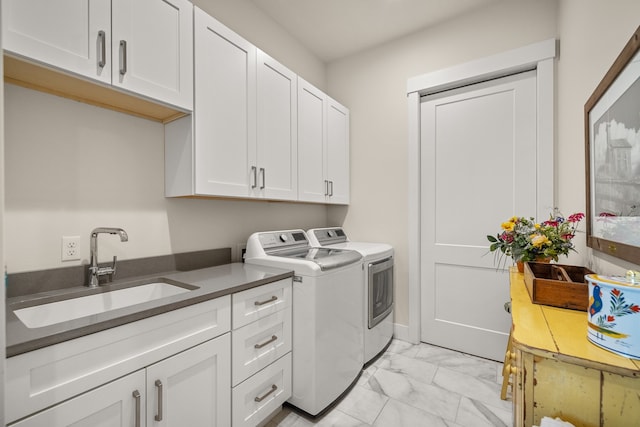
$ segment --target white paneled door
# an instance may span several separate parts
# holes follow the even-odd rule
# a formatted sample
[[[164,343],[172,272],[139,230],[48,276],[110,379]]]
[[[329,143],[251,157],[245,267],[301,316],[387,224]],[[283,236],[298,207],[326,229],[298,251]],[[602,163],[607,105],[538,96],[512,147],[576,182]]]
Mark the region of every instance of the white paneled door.
[[[514,215],[536,216],[536,149],[536,71],[531,71],[423,97],[421,101],[421,269],[422,273],[421,294],[421,341],[496,360],[503,360],[511,319],[503,307],[509,297],[508,272],[495,266],[493,254],[489,253],[486,235],[498,233],[501,222]]]

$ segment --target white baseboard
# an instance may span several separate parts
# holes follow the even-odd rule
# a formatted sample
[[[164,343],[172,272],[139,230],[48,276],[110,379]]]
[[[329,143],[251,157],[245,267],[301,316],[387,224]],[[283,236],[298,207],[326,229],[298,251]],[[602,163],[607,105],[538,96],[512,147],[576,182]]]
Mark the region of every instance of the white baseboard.
[[[418,341],[414,342],[410,339],[408,326],[396,323],[394,323],[394,338],[414,344],[418,344]]]

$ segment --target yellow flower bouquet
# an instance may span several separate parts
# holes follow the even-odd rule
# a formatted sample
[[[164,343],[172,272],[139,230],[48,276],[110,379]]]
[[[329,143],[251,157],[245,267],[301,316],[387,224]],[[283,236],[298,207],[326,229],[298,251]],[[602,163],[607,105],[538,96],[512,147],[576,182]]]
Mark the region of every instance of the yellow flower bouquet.
[[[575,251],[574,245],[572,241],[576,233],[578,224],[584,217],[584,213],[575,213],[566,218],[558,214],[541,223],[537,223],[533,218],[513,217],[501,224],[502,231],[495,235],[487,235],[490,245],[489,250],[496,253],[497,258],[505,256],[511,257],[516,262],[522,262],[546,259],[558,260],[559,255],[568,255],[569,251]]]

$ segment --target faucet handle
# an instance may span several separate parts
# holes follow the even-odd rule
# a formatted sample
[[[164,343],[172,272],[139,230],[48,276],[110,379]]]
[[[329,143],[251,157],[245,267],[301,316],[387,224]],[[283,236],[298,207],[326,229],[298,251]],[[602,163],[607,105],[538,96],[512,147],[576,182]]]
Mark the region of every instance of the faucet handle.
[[[113,262],[112,264],[111,271],[109,273],[110,275],[114,275],[116,272],[117,255],[116,257],[114,254],[113,258]]]

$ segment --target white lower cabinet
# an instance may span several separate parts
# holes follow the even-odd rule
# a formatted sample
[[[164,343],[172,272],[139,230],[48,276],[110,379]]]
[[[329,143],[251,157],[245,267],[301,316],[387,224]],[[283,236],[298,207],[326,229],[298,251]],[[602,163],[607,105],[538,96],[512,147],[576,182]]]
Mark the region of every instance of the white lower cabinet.
[[[12,425],[18,427],[63,427],[127,426],[143,427],[156,426],[178,427],[187,426],[208,426],[225,427],[230,425],[230,337],[228,333],[155,364],[83,394]]]
[[[192,426],[208,426],[225,427],[230,425],[230,337],[228,333],[155,364],[83,394],[12,425],[18,427],[63,427],[129,426],[169,426],[173,427]]]
[[[233,356],[232,381],[234,386],[291,351],[292,347],[291,312],[291,306],[287,308],[239,329],[233,331],[233,341],[232,348]]]
[[[204,302],[15,356],[7,358],[6,401],[6,417],[10,427],[113,427],[254,426],[262,422],[291,396],[292,346],[292,279],[289,278]]]
[[[146,426],[165,426],[170,427],[199,426],[224,427],[229,426],[231,421],[230,406],[230,370],[231,366],[230,347],[230,333],[207,342],[148,367],[146,371],[147,409]]]
[[[17,427],[64,427],[68,426],[81,427],[112,426],[145,426],[145,374],[144,370],[140,370],[107,384],[11,425]]]
[[[233,321],[232,340],[232,426],[256,426],[262,422],[287,400],[291,397],[292,388],[292,279],[287,279],[237,293],[232,295],[232,317]]]
[[[5,398],[6,405],[5,418],[6,422],[13,422],[80,395],[131,373],[147,367],[229,332],[231,328],[231,312],[230,295],[211,300],[63,342],[11,357],[6,360],[6,389],[11,391]]]
[[[284,356],[233,388],[232,404],[233,427],[243,427],[256,426],[283,404],[291,395],[292,374],[291,365],[291,352]]]

